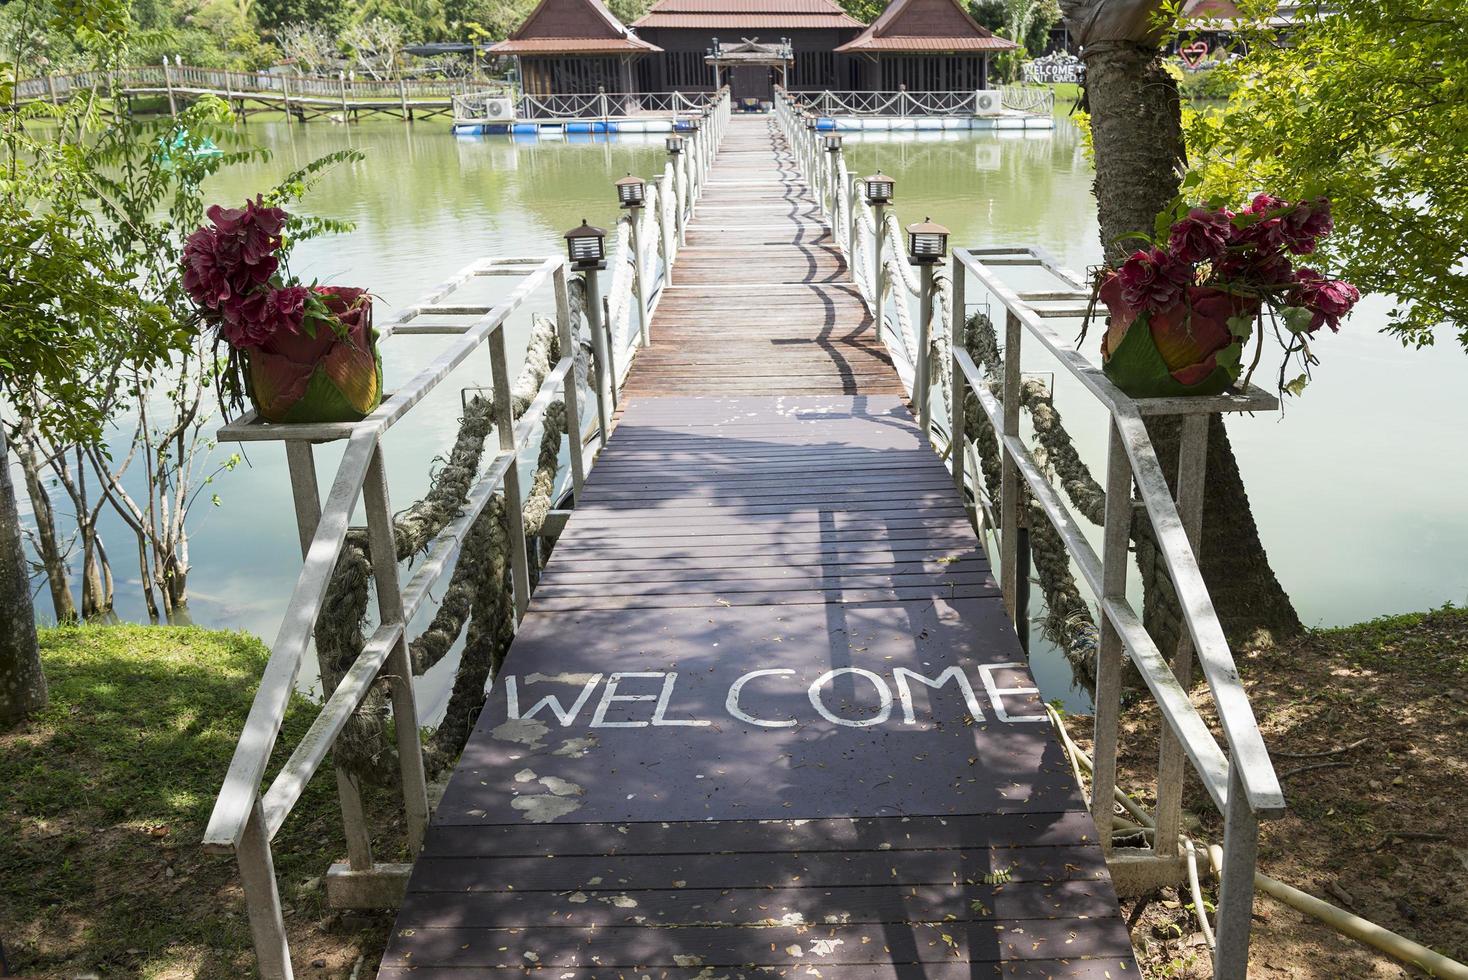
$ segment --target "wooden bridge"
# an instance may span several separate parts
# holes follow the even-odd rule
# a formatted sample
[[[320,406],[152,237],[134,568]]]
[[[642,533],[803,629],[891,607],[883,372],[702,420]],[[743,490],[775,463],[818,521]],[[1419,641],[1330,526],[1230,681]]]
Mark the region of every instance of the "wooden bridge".
[[[133,99],[164,99],[175,116],[180,106],[206,95],[225,100],[240,118],[267,112],[285,112],[286,118],[307,121],[324,116],[347,122],[373,113],[408,119],[452,116],[454,98],[467,92],[467,79],[361,79],[340,71],[333,77],[305,76],[263,71],[238,71],[165,63],[106,71],[86,71],[24,79],[16,83],[16,103],[49,102],[56,105],[95,93],[129,105]]]
[[[775,116],[732,119],[727,89],[618,224],[609,288],[601,295],[597,256],[552,257],[480,259],[380,325],[382,335],[445,335],[448,346],[361,422],[270,426],[247,416],[220,429],[220,440],[285,442],[304,562],[204,839],[237,857],[262,975],[293,976],[271,842],[375,684],[390,689],[411,865],[378,862],[353,772],[336,769],[348,856],[325,875],[333,907],[399,907],[382,976],[713,979],[723,977],[1127,977],[1135,970],[1115,894],[1186,882],[1202,853],[1218,878],[1214,978],[1240,980],[1247,972],[1258,821],[1282,812],[1283,796],[1196,562],[1210,413],[1276,408],[1273,397],[1252,388],[1207,398],[1131,400],[1054,330],[1053,320],[1085,316],[1089,292],[1038,248],[953,249],[950,267],[913,276],[894,214],[862,196],[835,140],[824,146],[813,116],[780,92]],[[431,823],[409,639],[433,592],[476,530],[503,543],[476,558],[505,570],[477,628],[514,639]],[[479,468],[452,516],[407,547],[389,502],[383,435],[487,345],[495,452]],[[1020,509],[1045,522],[1096,601],[1095,706],[1091,756],[1076,748],[1035,690],[1014,625],[1030,629]],[[1108,413],[1101,549],[1094,548],[1021,430],[1021,349],[1027,337]],[[379,615],[346,673],[327,685],[321,713],[267,785],[264,778],[360,497]],[[1121,664],[1128,657],[1160,710],[1157,805],[1150,815],[1116,786]],[[1186,636],[1163,652],[1127,597],[1128,540],[1143,511],[1179,597]],[[1224,819],[1222,847],[1185,834],[1180,796],[1189,766]],[[531,357],[511,389],[504,325],[551,287],[554,320],[535,313]],[[1177,416],[1182,434],[1174,493],[1143,422],[1148,415]],[[1005,312],[1002,349],[977,343],[965,293],[975,285]],[[567,432],[574,510],[544,512],[561,431]],[[313,447],[337,439],[346,445],[325,497],[317,489]],[[541,438],[534,516],[522,490],[520,457]],[[1205,724],[1188,690],[1195,668],[1207,682],[1220,734]],[[548,565],[535,577],[526,535],[557,539]],[[518,283],[488,302],[463,295],[487,276]],[[1029,291],[1015,292],[1002,273],[1020,266]]]
[[[633,362],[620,423],[587,481],[426,838],[382,965],[382,978],[522,976],[527,969],[562,978],[778,976],[877,977],[1124,977],[1135,967],[1091,820],[1046,716],[955,485],[906,410],[901,385],[792,154],[768,117],[731,121],[651,327],[653,344]]]

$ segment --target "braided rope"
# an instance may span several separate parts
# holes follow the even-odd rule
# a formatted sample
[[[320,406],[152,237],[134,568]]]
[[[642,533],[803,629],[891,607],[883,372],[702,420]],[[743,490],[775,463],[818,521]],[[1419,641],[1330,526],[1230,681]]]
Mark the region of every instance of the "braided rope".
[[[1028,525],[1032,564],[1046,601],[1046,614],[1040,625],[1043,636],[1062,650],[1078,680],[1089,689],[1095,689],[1094,654],[1099,641],[1099,630],[1072,572],[1069,552],[1042,508],[1021,481],[1020,487],[1021,519]],[[1001,459],[997,437],[974,396],[970,395],[965,407],[965,429],[973,434],[983,480],[992,497],[1001,480]],[[993,378],[1002,365],[993,321],[983,311],[976,311],[965,322],[964,348]],[[1024,383],[1020,396],[1025,407],[1049,405],[1049,395],[1037,381]],[[1052,405],[1049,417],[1056,428],[1056,438],[1070,442]],[[997,381],[989,381],[990,390],[1002,405],[1003,389]],[[1056,462],[1047,452],[1043,466]]]

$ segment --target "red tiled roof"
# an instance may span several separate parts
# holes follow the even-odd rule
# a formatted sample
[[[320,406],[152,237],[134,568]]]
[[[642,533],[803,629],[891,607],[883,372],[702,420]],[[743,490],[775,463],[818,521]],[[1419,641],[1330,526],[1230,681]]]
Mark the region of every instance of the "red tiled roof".
[[[827,29],[849,29],[862,27],[862,23],[849,15],[833,0],[661,0],[633,25],[639,28],[667,28],[739,30]]]
[[[1015,43],[1000,37],[923,37],[900,36],[882,38],[856,39],[834,50],[840,52],[885,51],[939,52],[958,51],[1010,50],[1018,47]]]
[[[696,29],[757,30],[805,29],[852,29],[861,27],[860,22],[846,16],[820,15],[791,15],[754,13],[750,14],[664,14],[648,15],[635,24],[640,29]]]
[[[601,0],[542,0],[507,40],[491,46],[488,50],[491,54],[558,53],[586,54],[635,52],[640,53],[655,52],[661,49],[634,36],[610,11]]]
[[[496,55],[529,54],[553,54],[558,53],[585,54],[635,52],[648,53],[661,52],[661,48],[634,37],[629,36],[620,39],[594,38],[531,38],[518,40],[510,39],[490,46],[486,52]]]
[[[956,0],[893,0],[882,15],[853,40],[835,49],[840,52],[885,51],[965,51],[1008,50],[1018,47],[1014,42],[996,36],[975,22]]]

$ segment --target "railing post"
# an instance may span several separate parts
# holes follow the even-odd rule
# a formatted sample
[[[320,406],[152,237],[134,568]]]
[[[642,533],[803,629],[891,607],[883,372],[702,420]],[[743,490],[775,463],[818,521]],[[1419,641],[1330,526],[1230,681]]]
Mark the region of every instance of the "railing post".
[[[293,980],[293,971],[272,855],[261,803],[257,795],[236,852],[244,893],[246,909],[257,959],[257,968],[262,980]]]
[[[312,444],[305,440],[286,440],[286,452],[302,557],[306,557],[320,521],[320,495]],[[358,782],[348,771],[339,766],[334,766],[350,867],[355,871],[369,870],[373,865],[371,840]],[[321,670],[323,700],[329,699],[336,685],[327,683],[327,671]]]
[[[612,328],[612,320],[610,312],[609,298],[603,297],[602,301],[603,321],[607,354],[607,362],[611,404],[613,411],[617,408],[619,399],[618,373],[616,366],[617,353],[615,339]]]
[[[858,283],[857,256],[859,237],[859,209],[861,205],[860,192],[860,178],[853,174],[848,174],[848,184],[845,190],[847,202],[847,246],[849,270],[853,284]]]
[[[1217,911],[1216,946],[1214,953],[1214,980],[1244,980],[1247,976],[1257,855],[1258,825],[1242,783],[1241,767],[1236,763],[1231,766],[1226,806],[1223,851],[1220,873],[1220,892]]]
[[[363,498],[368,524],[369,546],[380,624],[402,624],[402,629],[380,673],[389,683],[402,783],[407,836],[410,851],[415,854],[421,849],[428,820],[426,779],[416,706],[396,546],[396,540],[383,451],[380,441],[374,448],[363,488]]]
[[[1103,536],[1100,640],[1096,662],[1096,670],[1091,811],[1097,828],[1099,842],[1105,852],[1111,848],[1120,700],[1120,677],[1123,648],[1121,637],[1104,608],[1107,598],[1125,598],[1129,542],[1133,510],[1132,499],[1132,472],[1123,437],[1113,417],[1110,423]]]
[[[168,56],[164,54],[163,59],[163,73],[171,117],[176,118],[177,114],[177,108]],[[54,95],[54,81],[53,83],[53,97]]]
[[[919,427],[925,442],[930,439],[931,419],[930,395],[931,391],[930,367],[931,327],[933,304],[933,263],[924,261],[920,266],[919,317],[915,363],[914,393],[917,404]]]
[[[951,383],[949,395],[950,401],[950,456],[954,483],[962,505],[967,509],[966,462],[967,455],[966,424],[966,405],[967,377],[957,357],[957,352],[964,349],[965,305],[966,280],[964,267],[956,250],[950,258],[951,305],[949,326]]]
[[[643,347],[650,346],[649,311],[647,264],[642,246],[641,225],[643,221],[643,207],[628,208],[631,227],[631,241],[634,263],[635,289],[638,306],[638,319],[640,342]]]
[[[592,338],[594,357],[594,378],[601,444],[604,448],[609,437],[611,414],[608,404],[608,370],[610,362],[608,348],[608,337],[605,331],[603,317],[604,309],[599,287],[599,267],[594,266],[583,270],[586,296],[585,310]]]
[[[673,193],[673,179],[669,179],[669,174],[666,172],[653,180],[657,193],[657,206],[654,214],[662,256],[662,285],[664,289],[673,284],[673,267],[678,246],[674,227],[676,220],[670,226],[667,217],[669,198]],[[672,210],[676,211],[676,201],[673,201],[674,206]]]
[[[879,338],[881,333],[881,323],[884,270],[882,256],[885,227],[885,204],[881,203],[872,204],[875,231],[873,241],[873,271],[871,287],[872,295],[871,300],[874,328]]]
[[[1001,437],[1000,537],[1002,594],[1012,620],[1016,618],[1019,486],[1017,465],[1004,439],[1019,434],[1020,404],[1022,323],[1013,311],[1008,311],[1006,323],[1006,337],[1003,355],[1003,430]]]
[[[684,203],[688,198],[685,175],[685,169],[682,158],[683,154],[674,155],[673,166],[673,199],[677,240],[679,248],[686,246],[686,239]]]
[[[556,267],[554,275],[554,288],[558,334],[562,358],[571,358],[572,364],[566,374],[563,387],[563,402],[574,497],[579,502],[584,481],[583,438],[579,401],[580,392],[575,367],[579,349],[572,321],[566,264]]]
[[[1206,471],[1210,415],[1192,414],[1182,417],[1176,498],[1179,518],[1194,554],[1200,553],[1204,483]],[[1181,799],[1186,767],[1182,745],[1165,723],[1160,730],[1157,787],[1156,830],[1153,848],[1159,856],[1174,857],[1178,852],[1179,833],[1181,828]],[[1191,687],[1194,653],[1190,635],[1183,629],[1172,658],[1173,673],[1185,691]]]
[[[490,333],[489,342],[497,430],[501,453],[513,454],[504,477],[504,502],[511,553],[511,575],[516,627],[520,623],[528,607],[530,591],[528,557],[523,515],[523,500],[520,475],[520,466],[505,343],[505,330],[502,326]]]

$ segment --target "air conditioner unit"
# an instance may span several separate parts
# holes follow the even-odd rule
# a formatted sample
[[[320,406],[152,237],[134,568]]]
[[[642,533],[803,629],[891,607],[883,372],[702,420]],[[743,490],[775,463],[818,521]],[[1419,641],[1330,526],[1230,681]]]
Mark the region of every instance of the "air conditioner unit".
[[[514,99],[507,97],[485,98],[484,105],[485,118],[492,120],[501,120],[506,121],[514,118]]]
[[[975,114],[991,115],[1000,113],[1003,109],[1002,98],[1003,93],[998,90],[979,90],[974,93]]]

